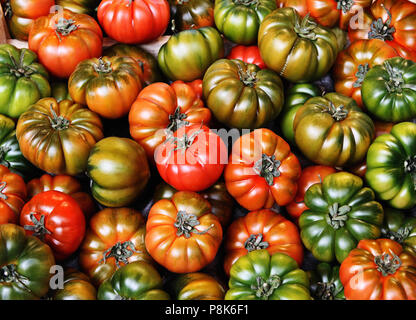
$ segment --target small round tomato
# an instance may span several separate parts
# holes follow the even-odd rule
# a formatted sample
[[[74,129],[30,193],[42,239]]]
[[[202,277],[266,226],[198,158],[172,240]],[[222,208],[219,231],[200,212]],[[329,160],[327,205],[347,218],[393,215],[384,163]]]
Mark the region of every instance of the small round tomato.
[[[57,260],[62,260],[68,257],[76,251],[82,242],[85,233],[86,225],[85,217],[78,204],[72,197],[62,192],[52,190],[50,191],[42,192],[32,198],[23,208],[20,217],[20,225],[23,226],[27,234],[37,236],[43,241],[51,247]]]
[[[200,191],[208,188],[214,184],[220,177],[224,169],[225,164],[227,160],[227,150],[225,145],[221,138],[207,127],[202,125],[191,125],[193,126],[183,127],[170,136],[165,143],[161,144],[155,151],[156,166],[162,178],[170,185],[176,189],[182,191]]]

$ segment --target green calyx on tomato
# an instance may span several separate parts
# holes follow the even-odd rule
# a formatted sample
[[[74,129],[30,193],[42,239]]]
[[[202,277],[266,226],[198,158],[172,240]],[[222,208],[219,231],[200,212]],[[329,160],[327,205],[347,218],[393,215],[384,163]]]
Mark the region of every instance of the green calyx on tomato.
[[[112,258],[114,258],[117,267],[120,268],[120,261],[124,264],[128,264],[129,263],[128,259],[135,253],[139,253],[141,252],[136,250],[133,242],[131,241],[127,241],[123,242],[118,242],[113,246],[103,253],[103,258],[98,262],[101,264],[105,264],[107,259]]]
[[[245,241],[244,245],[245,249],[249,252],[256,250],[266,249],[269,247],[269,243],[267,241],[263,241],[263,235],[261,234],[253,235],[252,233],[249,238]]]
[[[326,220],[328,224],[329,225],[336,230],[345,226],[347,219],[348,221],[348,216],[347,214],[351,211],[351,207],[347,205],[339,206],[339,203],[335,203],[329,206],[329,212],[326,218]]]
[[[186,121],[187,116],[185,113],[181,113],[181,108],[177,107],[175,110],[174,114],[169,115],[169,124],[166,129],[166,130],[171,132],[175,132],[180,128],[186,126],[190,124],[189,121]]]
[[[335,121],[342,121],[346,119],[348,115],[348,110],[343,109],[346,107],[343,105],[335,106],[331,101],[330,104],[324,107],[326,108],[321,112],[325,112],[330,114]]]
[[[275,155],[269,156],[266,154],[262,154],[262,158],[255,162],[254,166],[254,170],[259,176],[264,177],[268,185],[272,186],[274,182],[274,178],[279,177],[280,173],[279,168],[281,164],[281,162],[277,160]]]
[[[354,1],[352,0],[336,0],[337,4],[337,9],[342,11],[344,14],[348,13],[354,4]]]
[[[277,275],[273,275],[268,278],[269,279],[264,279],[260,276],[256,276],[256,284],[251,284],[251,289],[255,291],[255,293],[256,297],[261,299],[264,300],[268,300],[268,299],[281,284],[282,283],[282,279]]]
[[[99,74],[105,74],[110,73],[113,71],[111,65],[111,61],[105,61],[101,58],[98,59],[98,64],[94,64],[93,66],[95,71]]]
[[[376,264],[377,268],[378,271],[381,272],[383,277],[387,277],[388,275],[392,275],[396,273],[397,270],[401,267],[402,263],[401,259],[397,255],[392,252],[388,253],[384,253],[380,255],[374,257],[374,263]]]
[[[382,4],[381,5],[385,10],[389,18],[385,23],[382,18],[379,18],[371,23],[370,30],[368,34],[368,39],[379,39],[385,41],[389,41],[394,40],[393,35],[396,31],[395,27],[390,25],[392,21],[392,15],[390,11]]]
[[[361,64],[358,67],[358,69],[355,75],[357,78],[358,79],[354,82],[353,87],[357,88],[361,87],[366,75],[368,72],[370,68],[368,63],[363,64],[365,65]]]
[[[301,20],[298,15],[298,17],[295,22],[294,30],[297,34],[299,37],[308,39],[312,40],[316,40],[316,34],[314,31],[318,24],[310,18],[310,14],[309,13]],[[284,71],[283,69],[282,74]]]
[[[37,220],[35,215],[36,214],[32,213],[30,215],[30,219],[33,224],[34,225],[24,225],[24,229],[29,231],[33,231],[32,235],[37,237],[41,240],[43,241],[45,235],[48,234],[52,234],[45,226],[45,216],[41,214],[39,220]]]
[[[389,61],[385,61],[384,66],[389,76],[388,81],[385,82],[388,92],[393,93],[402,93],[404,88],[405,89],[407,88],[412,89],[416,89],[416,86],[411,84],[406,84],[404,78],[404,72],[400,70],[393,68]]]
[[[183,235],[186,239],[191,237],[191,233],[194,233],[198,235],[202,235],[206,233],[212,228],[215,226],[212,224],[206,229],[202,231],[199,231],[193,227],[200,225],[200,223],[198,219],[195,215],[191,214],[189,214],[184,211],[179,210],[174,225],[177,229],[177,231],[176,235],[179,237]]]
[[[315,270],[308,272],[310,279],[310,285],[311,295],[317,300],[345,300],[344,289],[339,277],[339,266],[332,266],[327,263],[319,263]]]
[[[70,19],[60,18],[54,27],[55,27],[55,31],[57,36],[60,41],[62,40],[61,36],[67,36],[72,32],[78,29],[79,26],[78,26],[74,20]]]

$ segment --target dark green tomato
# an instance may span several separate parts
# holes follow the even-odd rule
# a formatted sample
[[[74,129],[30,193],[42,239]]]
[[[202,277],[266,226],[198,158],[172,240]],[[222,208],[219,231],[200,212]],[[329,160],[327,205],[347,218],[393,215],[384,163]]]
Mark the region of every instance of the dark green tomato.
[[[51,88],[49,82],[49,77],[45,68],[39,63],[37,63],[37,56],[33,51],[26,49],[20,49],[8,44],[1,44],[0,47],[0,113],[8,116],[14,118],[18,117],[29,108],[29,106],[35,103],[40,99],[45,97],[49,97],[51,93]]]
[[[390,239],[395,241],[401,244],[404,248],[413,251],[416,255],[416,217],[410,216],[409,213],[390,208],[385,208],[384,213],[384,224],[381,230],[382,237]]]
[[[280,125],[283,135],[287,141],[293,145],[295,144],[295,139],[294,135],[293,124],[296,114],[297,110],[306,103],[306,101],[313,97],[319,96],[321,95],[321,91],[317,85],[306,83],[304,84],[296,84],[287,91],[285,98],[285,104],[282,112],[280,116]]]
[[[98,289],[98,300],[169,300],[170,298],[166,292],[162,290],[163,281],[156,269],[151,265],[142,261],[137,261],[125,265],[120,268],[114,273],[112,277],[103,282]]]
[[[166,76],[172,80],[176,80],[191,81],[202,78],[205,72],[212,63],[224,56],[224,44],[220,34],[217,30],[212,27],[206,27],[194,30],[185,30],[173,35],[169,39],[160,49],[158,55],[158,62],[160,68]]]
[[[316,269],[308,273],[310,280],[310,289],[312,297],[316,300],[345,300],[344,289],[339,277],[339,266],[332,266],[327,263],[320,263],[316,268]]]
[[[356,103],[353,99],[337,93],[329,93],[321,97],[315,97],[310,99],[301,107],[297,110],[293,125],[296,145],[308,159],[320,165],[337,166],[339,167],[350,166],[360,163],[365,157],[368,149],[375,135],[375,127],[373,122],[370,117],[359,109]]]
[[[383,222],[383,209],[380,203],[376,202],[374,193],[370,188],[364,187],[362,179],[350,173],[344,172],[338,172],[325,177],[322,183],[312,185],[305,194],[305,204],[309,209],[303,212],[299,220],[299,225],[301,232],[301,238],[306,248],[311,251],[315,258],[324,262],[331,262],[336,259],[340,264],[346,258],[351,250],[355,248],[361,239],[377,239],[380,235],[380,229]]]
[[[257,37],[260,24],[268,14],[277,9],[277,5],[275,0],[215,0],[214,15],[216,25],[219,31],[224,34],[226,38],[237,44],[248,45],[257,43]]]
[[[373,66],[366,75],[362,84],[361,89],[363,103],[370,113],[374,115],[381,120],[389,122],[397,122],[410,120],[416,116],[416,63],[410,60],[407,60],[401,57],[395,57],[385,61],[382,65]]]
[[[292,258],[285,254],[277,253],[270,255],[266,249],[250,251],[248,254],[239,258],[232,266],[230,272],[229,289],[226,293],[225,300],[310,300],[309,285],[309,280],[305,271],[299,269],[297,262]]]
[[[29,300],[38,299],[46,294],[49,289],[49,281],[51,276],[50,269],[55,263],[54,257],[50,247],[34,236],[26,236],[26,232],[22,227],[12,224],[4,224],[0,226],[0,300]]]
[[[283,107],[284,99],[283,84],[279,76],[271,70],[267,69],[261,69],[256,65],[252,64],[248,64],[240,60],[235,60],[221,59],[212,64],[208,69],[203,79],[203,94],[208,107],[219,121],[230,127],[237,128],[248,128],[253,129],[262,127],[266,123],[275,119],[280,113]]]
[[[316,24],[313,20],[308,17],[303,18],[298,14],[296,10],[290,7],[276,9],[264,19],[260,26],[258,37],[258,44],[261,56],[268,67],[287,79],[292,82],[308,82],[320,79],[328,73],[334,63],[339,50],[339,44],[336,36],[331,30]]]
[[[397,209],[410,209],[416,205],[416,124],[409,122],[403,122],[394,126],[389,134],[385,134],[378,137],[371,145],[368,151],[367,158],[367,171],[365,176],[368,183],[380,199],[389,202],[390,206]]]
[[[56,0],[56,5],[58,5],[66,9],[73,11],[71,12],[86,14],[90,15],[94,15],[96,9],[100,3],[101,0]]]
[[[52,295],[52,300],[96,300],[97,292],[87,275],[74,269],[69,269],[65,271],[63,288],[55,291]]]
[[[181,31],[191,29],[197,29],[202,27],[213,26],[214,24],[214,2],[211,0],[169,0],[171,15],[172,22],[171,29],[174,29],[174,31]]]
[[[53,82],[51,86],[52,92],[52,97],[54,97],[56,99],[58,103],[64,100],[71,100],[72,102],[72,99],[69,93],[68,89],[68,85],[66,82],[58,81],[60,80]]]
[[[29,179],[36,170],[31,163],[27,161],[25,157],[21,153],[18,141],[16,137],[15,126],[14,121],[0,114],[0,164],[7,167],[11,171],[20,175],[24,178]]]

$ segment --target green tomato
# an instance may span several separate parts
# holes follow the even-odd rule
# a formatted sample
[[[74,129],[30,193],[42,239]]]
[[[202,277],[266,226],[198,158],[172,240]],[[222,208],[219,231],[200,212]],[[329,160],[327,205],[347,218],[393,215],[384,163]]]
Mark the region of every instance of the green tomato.
[[[346,258],[351,250],[355,248],[361,239],[377,239],[381,233],[380,229],[383,222],[383,209],[380,203],[376,202],[374,193],[370,188],[364,187],[362,179],[350,173],[344,172],[338,172],[325,177],[322,183],[312,185],[305,194],[305,204],[309,209],[303,212],[299,220],[299,225],[301,232],[301,238],[306,248],[311,251],[314,257],[320,261],[329,262],[336,260],[340,263]]]
[[[311,294],[315,300],[345,300],[344,289],[339,277],[339,266],[332,266],[327,263],[319,263],[315,270],[308,272],[310,279],[310,288]]]

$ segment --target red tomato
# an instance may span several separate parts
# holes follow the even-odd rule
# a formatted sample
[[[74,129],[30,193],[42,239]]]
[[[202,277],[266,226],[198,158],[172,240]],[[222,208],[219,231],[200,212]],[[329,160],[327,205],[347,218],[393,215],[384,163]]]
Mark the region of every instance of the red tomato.
[[[100,57],[102,53],[102,49],[103,35],[99,25],[93,18],[85,14],[77,14],[66,9],[61,12],[56,12],[40,18],[35,21],[29,33],[29,48],[38,54],[39,60],[53,75],[62,78],[68,78],[81,61],[95,57]]]
[[[201,191],[206,189],[213,185],[220,177],[224,169],[227,158],[227,150],[225,145],[221,138],[205,126],[196,124],[179,128],[165,143],[158,146],[155,152],[155,159],[157,168],[161,176],[166,182],[179,191]]]
[[[147,43],[157,38],[163,34],[168,26],[170,15],[170,8],[167,0],[103,0],[98,7],[97,16],[100,23],[108,35],[119,42],[132,44],[135,43]]]
[[[86,224],[85,217],[78,204],[72,197],[59,191],[50,191],[42,192],[33,197],[23,208],[20,217],[20,225],[26,229],[27,234],[36,236],[51,247],[57,260],[62,260],[68,257],[77,250],[81,243],[85,234]]]
[[[233,47],[230,53],[227,57],[227,59],[238,59],[244,61],[244,62],[257,65],[259,68],[263,69],[267,68],[263,60],[260,55],[260,52],[257,46],[247,46],[239,45],[234,47]]]
[[[293,202],[289,203],[286,207],[287,211],[293,218],[298,219],[303,212],[308,209],[304,202],[304,197],[306,192],[312,184],[321,183],[326,176],[336,172],[334,168],[327,166],[315,165],[317,166],[311,166],[306,168],[302,171],[301,176],[298,182],[298,189],[297,194]]]

